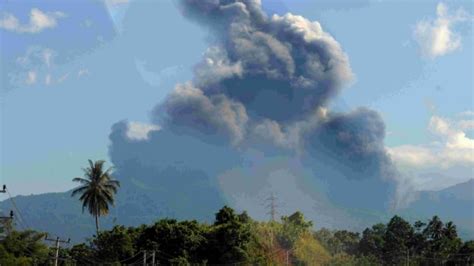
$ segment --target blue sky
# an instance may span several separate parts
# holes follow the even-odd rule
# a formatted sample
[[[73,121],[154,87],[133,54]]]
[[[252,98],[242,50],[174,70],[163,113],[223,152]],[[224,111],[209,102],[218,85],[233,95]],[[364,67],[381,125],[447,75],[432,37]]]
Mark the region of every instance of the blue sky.
[[[176,83],[192,79],[192,70],[207,49],[207,31],[184,18],[175,3],[168,1],[111,0],[105,1],[27,1],[17,2],[0,0],[1,80],[1,172],[0,183],[6,183],[14,194],[24,194],[63,191],[73,187],[71,179],[79,174],[87,159],[107,159],[110,129],[113,124],[121,120],[135,121],[136,134],[148,128],[150,112],[174,87]],[[387,148],[407,180],[418,189],[439,189],[473,177],[473,103],[474,99],[472,31],[474,8],[471,1],[377,1],[335,2],[262,0],[265,11],[283,14],[289,12],[317,21],[338,41],[348,56],[356,79],[328,106],[333,111],[348,111],[360,106],[366,106],[379,112],[384,119],[387,131],[385,142]]]

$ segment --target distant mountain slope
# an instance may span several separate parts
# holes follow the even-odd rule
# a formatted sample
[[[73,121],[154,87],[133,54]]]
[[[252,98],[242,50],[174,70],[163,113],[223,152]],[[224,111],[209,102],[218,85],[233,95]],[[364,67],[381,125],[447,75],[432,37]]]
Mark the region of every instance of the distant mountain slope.
[[[422,191],[418,192],[417,198],[409,207],[402,211],[403,214],[416,219],[428,218],[436,214],[444,221],[453,221],[457,226],[462,237],[466,239],[474,239],[474,178],[467,181],[444,189],[439,191]]]
[[[111,209],[109,215],[100,219],[101,228],[110,228],[115,224],[131,225],[135,226],[145,223],[151,223],[160,218],[167,217],[181,219],[197,219],[203,221],[211,221],[215,212],[224,205],[217,192],[203,185],[195,187],[202,192],[200,193],[163,187],[156,189],[154,185],[145,184],[133,179],[121,180],[122,186],[117,195],[115,207]],[[93,218],[88,214],[87,209],[84,214],[78,198],[71,198],[71,191],[60,193],[48,193],[44,194],[13,197],[15,202],[22,215],[16,215],[16,228],[21,229],[29,227],[63,237],[69,237],[75,242],[82,241],[95,233],[95,226]],[[15,209],[10,200],[0,201],[0,215]]]
[[[445,189],[438,192],[441,196],[448,197],[453,197],[459,200],[469,201],[473,201],[474,199],[474,178],[467,181],[468,182],[458,184]]]
[[[70,197],[70,192],[62,193],[49,193],[37,195],[23,196],[14,197],[14,201],[22,214],[18,214],[10,200],[6,200],[0,203],[0,210],[5,213],[10,210],[15,210],[15,225],[17,229],[25,229],[25,227],[31,227],[37,230],[51,233],[65,238],[70,237],[73,239],[81,239],[86,236],[90,236],[94,231],[94,225],[92,220],[88,215],[82,214],[80,202]]]
[[[101,227],[110,228],[113,224],[136,225],[144,223],[151,223],[157,219],[165,217],[171,217],[179,219],[197,219],[203,221],[211,221],[214,213],[226,203],[218,197],[218,193],[208,188],[207,193],[188,191],[177,192],[169,188],[153,189],[153,186],[143,184],[134,179],[122,180],[122,188],[117,196],[117,205],[107,217],[101,219]],[[18,196],[14,199],[25,221],[17,222],[17,228],[21,229],[25,226],[30,226],[35,229],[64,237],[70,237],[75,242],[83,241],[84,239],[93,235],[95,231],[94,222],[88,213],[82,214],[81,205],[77,198],[70,198],[70,191],[62,193],[53,193],[25,196]],[[465,239],[474,239],[474,178],[466,182],[438,191],[422,191],[418,193],[418,199],[407,208],[397,212],[412,221],[430,218],[434,215],[439,215],[446,222],[451,220],[457,225],[461,236]],[[349,220],[346,224],[363,224],[369,226],[377,222],[386,222],[393,213],[363,212],[350,209],[344,209]],[[8,199],[0,203],[0,211],[7,212],[14,207]],[[351,230],[356,229],[352,225]]]

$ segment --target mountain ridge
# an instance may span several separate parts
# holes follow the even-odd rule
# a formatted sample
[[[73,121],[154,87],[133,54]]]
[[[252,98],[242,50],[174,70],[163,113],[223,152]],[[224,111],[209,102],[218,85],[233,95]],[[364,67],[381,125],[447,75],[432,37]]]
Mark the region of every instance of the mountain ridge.
[[[101,218],[101,228],[110,228],[119,223],[127,226],[135,226],[145,223],[151,223],[160,218],[195,219],[202,221],[212,221],[212,216],[201,215],[206,212],[211,214],[218,210],[226,202],[221,202],[210,193],[201,193],[201,197],[191,202],[176,205],[176,199],[183,198],[177,193],[171,193],[164,195],[153,190],[145,191],[130,179],[117,196],[117,206],[113,208],[108,216]],[[74,242],[81,241],[94,234],[95,230],[93,218],[86,212],[82,213],[82,206],[78,199],[70,196],[71,190],[64,192],[48,193],[24,196],[20,195],[12,198],[21,212],[16,223],[17,228],[22,229],[29,227],[39,231],[45,231],[51,235],[64,236],[70,237]],[[465,182],[437,191],[419,191],[416,200],[406,208],[395,212],[380,213],[369,217],[363,213],[354,211],[348,214],[353,220],[361,222],[367,226],[376,221],[385,221],[389,215],[399,214],[411,221],[429,219],[436,214],[446,221],[452,220],[458,226],[461,237],[465,239],[474,239],[474,211],[472,207],[474,195],[474,178]],[[6,212],[15,208],[8,199],[0,202],[0,211]],[[166,202],[172,195],[176,194],[173,202]]]

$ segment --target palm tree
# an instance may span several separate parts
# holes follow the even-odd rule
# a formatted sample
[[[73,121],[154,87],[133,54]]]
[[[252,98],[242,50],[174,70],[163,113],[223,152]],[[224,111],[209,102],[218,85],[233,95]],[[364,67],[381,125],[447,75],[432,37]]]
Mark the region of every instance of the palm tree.
[[[92,160],[89,160],[89,167],[83,169],[85,176],[83,177],[76,177],[71,181],[80,183],[81,185],[73,190],[71,196],[73,197],[78,194],[81,195],[79,199],[82,203],[82,212],[87,208],[90,214],[95,218],[96,229],[97,237],[99,233],[99,217],[102,216],[107,215],[109,211],[109,205],[114,205],[114,197],[120,185],[119,181],[115,180],[111,175],[112,167],[104,171],[104,167],[105,161],[101,160],[93,162]]]
[[[458,237],[457,232],[456,225],[451,221],[447,223],[446,223],[443,230],[444,231],[444,235],[450,239],[454,239]]]

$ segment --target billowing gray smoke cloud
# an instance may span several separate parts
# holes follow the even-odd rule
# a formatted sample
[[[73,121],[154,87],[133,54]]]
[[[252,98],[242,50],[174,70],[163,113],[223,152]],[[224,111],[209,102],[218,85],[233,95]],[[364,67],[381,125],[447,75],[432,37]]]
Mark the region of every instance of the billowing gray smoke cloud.
[[[360,108],[346,114],[333,114],[317,127],[305,133],[303,140],[306,151],[307,160],[315,171],[324,174],[321,178],[328,181],[328,194],[339,203],[352,208],[363,208],[382,210],[394,202],[386,202],[387,195],[394,196],[394,188],[385,183],[395,181],[397,172],[383,145],[383,140],[385,136],[385,126],[380,116],[377,112],[364,108]]]
[[[313,216],[317,212],[326,217],[333,216],[340,220],[343,214],[330,210],[334,204],[359,209],[367,208],[381,210],[387,206],[395,172],[383,144],[385,132],[384,123],[376,112],[363,108],[344,114],[333,114],[326,109],[327,102],[349,83],[353,76],[348,59],[337,42],[317,23],[292,14],[267,16],[262,10],[259,0],[183,0],[180,4],[185,15],[209,28],[213,42],[202,60],[196,67],[194,80],[180,85],[160,104],[153,110],[152,121],[162,129],[149,132],[147,137],[139,140],[127,137],[128,123],[121,122],[114,126],[111,136],[110,155],[120,177],[134,187],[141,187],[159,208],[170,210],[171,215],[179,217],[203,217],[205,209],[209,215],[220,205],[230,202],[234,207],[249,209],[252,215],[263,218],[262,210],[255,207],[263,192],[271,190],[285,196],[288,207],[301,209],[317,220],[325,220],[320,216]],[[302,193],[306,196],[303,202],[299,198]]]
[[[353,77],[347,57],[343,52],[340,46],[329,34],[324,32],[319,22],[311,22],[302,17],[289,14],[282,16],[275,15],[268,17],[262,12],[259,1],[190,1],[182,1],[186,14],[209,27],[216,38],[214,45],[205,56],[203,62],[196,67],[196,76],[194,82],[208,97],[224,94],[230,99],[242,103],[249,114],[256,117],[269,118],[278,121],[292,121],[301,119],[326,103],[329,98],[334,95]]]
[[[366,177],[387,177],[394,178],[391,175],[395,174],[391,161],[384,148],[383,141],[385,134],[385,126],[379,114],[374,111],[364,108],[360,108],[348,114],[336,114],[328,119],[318,127],[308,133],[304,138],[309,156],[317,157],[324,153],[328,158],[333,159],[339,164],[339,171],[349,179],[358,178],[353,173],[359,173]]]

